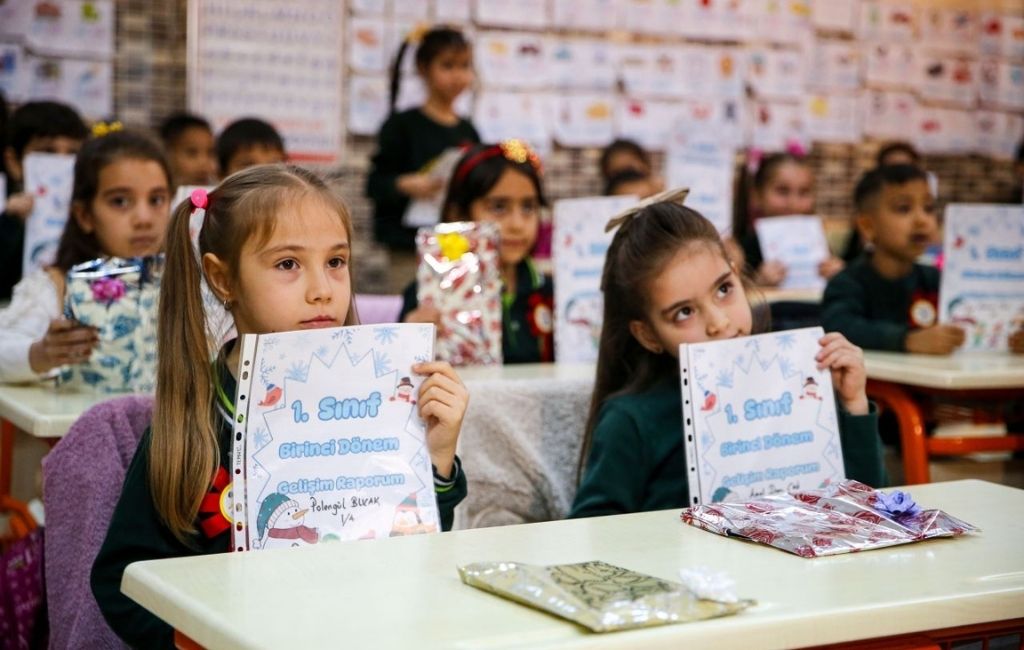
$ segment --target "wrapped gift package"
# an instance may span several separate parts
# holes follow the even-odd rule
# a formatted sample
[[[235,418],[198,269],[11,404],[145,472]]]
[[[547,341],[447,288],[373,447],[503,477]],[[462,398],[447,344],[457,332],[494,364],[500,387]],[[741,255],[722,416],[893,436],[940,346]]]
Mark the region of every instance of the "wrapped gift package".
[[[845,480],[821,489],[766,496],[743,502],[700,505],[687,508],[681,514],[683,522],[717,534],[769,545],[800,556],[809,558],[868,550],[915,542],[937,537],[954,537],[978,531],[974,526],[939,510],[920,508],[906,492],[885,493],[853,480]]]
[[[460,578],[466,584],[572,621],[595,632],[608,632],[701,620],[734,614],[754,604],[751,600],[735,599],[732,603],[699,598],[683,585],[598,561],[575,564],[540,566],[511,562],[481,562],[459,567]]]
[[[473,365],[499,365],[503,362],[502,339],[501,280],[498,248],[499,238],[497,225],[489,223],[455,222],[419,229],[417,236],[417,247],[420,261],[417,273],[418,303],[422,306],[431,305],[440,312],[440,323],[435,350],[436,358],[456,366]]]
[[[99,343],[88,361],[68,367],[62,372],[62,379],[105,393],[130,392],[152,392],[155,388],[157,307],[163,266],[163,256],[127,259],[115,258],[98,259],[75,266],[66,274],[65,317],[98,330]]]

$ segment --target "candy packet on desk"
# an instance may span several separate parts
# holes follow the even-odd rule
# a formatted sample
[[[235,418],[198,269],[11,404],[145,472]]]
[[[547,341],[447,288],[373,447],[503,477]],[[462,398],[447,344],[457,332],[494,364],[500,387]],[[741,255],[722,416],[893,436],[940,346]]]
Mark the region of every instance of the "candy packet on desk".
[[[769,545],[808,558],[868,550],[915,542],[936,537],[952,537],[977,532],[977,528],[940,510],[924,510],[914,502],[908,493],[899,491],[885,493],[853,480],[845,480],[821,489],[760,497],[743,502],[719,503],[689,507],[682,512],[681,518],[686,523],[714,533]]]
[[[459,567],[459,574],[465,584],[567,619],[597,632],[607,632],[702,620],[734,614],[754,604],[751,600],[723,602],[698,598],[684,585],[664,580],[598,561],[573,564],[541,566],[510,562],[481,562]]]
[[[162,256],[126,259],[118,258],[99,259],[74,266],[67,274],[64,311],[66,317],[98,330],[99,343],[88,361],[68,367],[61,375],[63,380],[82,384],[102,393],[131,392],[152,392],[155,386],[157,306],[164,260]]]
[[[441,320],[435,348],[436,358],[456,366],[471,365],[500,365],[502,361],[502,314],[497,225],[487,223],[457,222],[440,224],[431,228],[421,228],[417,235],[417,248],[420,261],[417,273],[418,301],[420,305],[431,305],[439,311]]]

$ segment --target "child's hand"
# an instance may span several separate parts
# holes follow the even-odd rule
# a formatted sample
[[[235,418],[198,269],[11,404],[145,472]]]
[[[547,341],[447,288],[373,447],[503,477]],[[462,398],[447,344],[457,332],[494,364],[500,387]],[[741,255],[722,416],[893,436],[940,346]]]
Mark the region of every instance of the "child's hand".
[[[827,280],[830,279],[845,268],[845,262],[841,259],[831,255],[829,258],[821,262],[818,267],[819,276]]]
[[[1008,336],[1008,343],[1010,351],[1015,354],[1024,354],[1024,328],[1018,330]]]
[[[428,304],[421,304],[421,305],[407,313],[403,322],[412,323],[432,323],[440,328],[440,313],[438,309]]]
[[[24,222],[31,212],[34,204],[33,196],[25,192],[21,192],[10,195],[7,199],[4,211],[16,217]]]
[[[866,374],[862,350],[851,343],[841,333],[833,332],[826,335],[818,341],[822,348],[815,357],[818,369],[830,368],[832,382],[846,411],[852,415],[864,415],[870,412],[866,392]]]
[[[941,355],[948,355],[963,344],[965,337],[963,329],[954,325],[941,324],[913,331],[906,336],[904,346],[907,352],[924,354]]]
[[[785,278],[787,273],[787,267],[782,262],[774,260],[769,260],[762,263],[761,267],[757,271],[755,277],[756,283],[762,286],[775,287],[781,284]]]
[[[457,441],[469,399],[468,391],[450,364],[446,362],[417,363],[412,369],[417,375],[430,375],[421,385],[419,393],[419,413],[426,425],[426,439],[432,462],[438,474],[443,477],[449,477],[452,471]]]
[[[29,361],[31,369],[38,374],[43,374],[58,366],[81,363],[89,359],[92,351],[98,343],[98,334],[94,328],[83,326],[75,321],[61,318],[51,321],[47,332],[42,338],[31,345],[29,351]]]
[[[399,176],[396,181],[396,186],[399,191],[411,197],[418,199],[429,199],[436,195],[444,186],[444,180],[424,173],[413,173]]]

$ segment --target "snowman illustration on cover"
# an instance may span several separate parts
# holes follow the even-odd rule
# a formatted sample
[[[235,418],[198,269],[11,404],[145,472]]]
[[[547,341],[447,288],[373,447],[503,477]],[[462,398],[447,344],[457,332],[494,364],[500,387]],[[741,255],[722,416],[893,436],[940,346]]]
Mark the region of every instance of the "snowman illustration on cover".
[[[257,519],[257,531],[260,539],[259,548],[283,548],[313,544],[319,541],[318,530],[304,525],[304,517],[308,510],[302,509],[296,501],[281,493],[272,493],[262,503]]]
[[[814,377],[808,376],[805,381],[800,398],[801,400],[806,398],[809,399],[815,399],[821,401],[822,397],[818,395],[818,385]]]
[[[390,399],[390,401],[394,401],[398,400],[405,401],[411,404],[415,405],[416,401],[413,396],[414,387],[411,381],[410,377],[402,377],[395,389],[395,393]]]

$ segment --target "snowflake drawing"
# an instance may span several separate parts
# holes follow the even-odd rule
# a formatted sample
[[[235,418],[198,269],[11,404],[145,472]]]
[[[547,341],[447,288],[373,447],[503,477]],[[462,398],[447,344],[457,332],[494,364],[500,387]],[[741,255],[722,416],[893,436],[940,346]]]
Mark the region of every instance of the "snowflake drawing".
[[[733,382],[734,378],[733,371],[729,369],[723,369],[719,371],[716,382],[717,387],[731,388],[734,386]]]
[[[397,340],[398,334],[398,328],[395,326],[385,326],[383,327],[376,327],[373,331],[373,335],[375,340],[382,344],[389,344]]]
[[[788,378],[797,373],[797,369],[793,365],[788,357],[779,357],[779,370],[784,378]]]
[[[264,356],[260,361],[260,368],[259,373],[261,381],[265,386],[273,383],[270,378],[276,369],[276,365],[269,365]]]
[[[262,428],[260,428],[255,434],[254,438],[254,442],[257,448],[263,448],[271,442],[271,437],[268,431]]]
[[[331,336],[332,340],[341,340],[346,346],[352,344],[354,335],[350,328],[337,329]]]
[[[788,332],[778,335],[776,338],[776,342],[780,349],[785,350],[792,348],[796,343],[796,336],[792,333]]]
[[[391,366],[392,361],[389,356],[385,352],[373,351],[373,359],[375,372],[378,377],[393,370]]]
[[[315,355],[321,358],[321,359],[328,360],[329,350],[328,346],[321,346],[315,351]]]
[[[306,381],[309,369],[309,364],[305,364],[300,361],[296,361],[289,367],[285,373],[285,378],[300,381]]]

